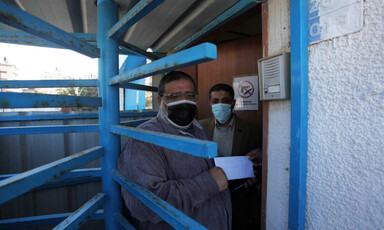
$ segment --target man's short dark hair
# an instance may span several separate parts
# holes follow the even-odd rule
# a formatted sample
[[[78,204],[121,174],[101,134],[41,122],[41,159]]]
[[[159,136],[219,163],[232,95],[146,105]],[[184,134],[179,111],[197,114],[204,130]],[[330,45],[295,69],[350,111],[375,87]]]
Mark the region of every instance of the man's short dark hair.
[[[183,72],[179,71],[171,71],[162,78],[159,84],[158,90],[158,94],[161,98],[164,95],[165,87],[166,84],[172,81],[174,81],[182,79],[190,80],[193,84],[195,92],[196,90],[196,86],[194,81],[192,77],[189,75]]]
[[[226,84],[220,83],[221,84],[217,84],[212,87],[209,92],[209,100],[210,100],[212,96],[212,92],[223,91],[228,92],[232,98],[233,101],[234,97],[234,90],[231,86]]]

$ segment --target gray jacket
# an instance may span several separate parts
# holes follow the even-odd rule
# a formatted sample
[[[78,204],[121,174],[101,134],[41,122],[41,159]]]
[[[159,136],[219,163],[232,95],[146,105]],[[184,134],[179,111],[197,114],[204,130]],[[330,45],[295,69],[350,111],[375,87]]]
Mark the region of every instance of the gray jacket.
[[[209,173],[208,170],[214,166],[213,160],[208,160],[140,141],[133,139],[129,139],[124,148],[118,160],[118,168],[122,173],[133,181],[144,186],[152,192],[207,228],[220,230],[231,229],[231,203],[229,189],[220,192],[217,183]],[[172,229],[172,227],[165,222],[126,190],[122,188],[122,195],[126,206],[129,210],[133,218],[139,221],[138,229]],[[209,140],[209,135],[195,119],[193,125],[193,131],[194,135],[183,132],[173,127],[166,122],[159,113],[156,117],[140,125],[138,128],[148,130],[182,136],[193,137],[200,139]]]

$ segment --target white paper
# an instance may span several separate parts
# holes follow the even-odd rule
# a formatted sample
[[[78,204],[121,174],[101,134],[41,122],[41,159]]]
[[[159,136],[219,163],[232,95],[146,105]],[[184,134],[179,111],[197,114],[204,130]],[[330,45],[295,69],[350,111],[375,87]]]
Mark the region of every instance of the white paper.
[[[253,169],[253,165],[251,161],[249,159],[248,161],[248,156],[235,156],[231,157],[220,157],[214,158],[215,164],[218,167],[222,168],[226,174],[228,179],[228,180],[232,180],[246,178],[254,177]]]

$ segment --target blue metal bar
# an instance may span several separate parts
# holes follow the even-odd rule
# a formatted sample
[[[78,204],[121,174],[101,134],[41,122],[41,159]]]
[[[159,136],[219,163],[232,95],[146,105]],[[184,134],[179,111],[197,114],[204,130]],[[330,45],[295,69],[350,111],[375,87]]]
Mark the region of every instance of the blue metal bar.
[[[106,199],[106,194],[100,193],[98,193],[90,200],[68,217],[53,229],[54,230],[60,230],[64,229],[68,230],[77,229],[86,222],[87,219],[93,215],[100,208],[101,208],[104,203]]]
[[[169,224],[176,229],[206,229],[206,228],[189,217],[151,192],[142,186],[138,184],[133,182],[126,177],[118,171],[114,169],[113,174],[113,178],[123,187],[129,191],[133,195]]]
[[[290,165],[289,198],[289,229],[305,229],[305,214],[306,192],[307,157],[307,140],[308,118],[308,48],[307,25],[307,1],[295,0],[290,1],[291,47],[291,142]]]
[[[47,88],[54,87],[52,88],[67,87],[97,87],[97,79],[91,79],[87,80],[12,80],[0,81],[0,88]]]
[[[143,85],[132,83],[125,82],[120,84],[119,83],[119,87],[124,88],[140,90],[150,91],[153,92],[157,92],[159,88],[150,86]]]
[[[16,135],[37,134],[41,134],[62,133],[72,133],[93,132],[99,132],[99,125],[95,124],[93,125],[69,125],[47,126],[37,126],[5,127],[0,127],[0,136],[5,135]]]
[[[103,154],[103,147],[98,146],[56,161],[36,168],[7,179],[0,181],[0,203],[3,203],[7,201],[25,193],[32,189],[45,183],[50,180],[55,179],[61,176],[75,168],[98,158]]]
[[[101,175],[101,169],[99,168],[89,168],[85,169],[76,169],[58,178],[59,179],[71,179],[83,177],[100,177]],[[0,175],[0,180],[6,179],[10,177],[18,175],[19,174],[2,174],[4,175]]]
[[[116,219],[120,227],[120,229],[127,230],[135,230],[134,226],[120,213],[117,213],[116,215]]]
[[[113,169],[117,168],[117,160],[120,153],[120,137],[109,132],[109,127],[113,124],[120,124],[119,111],[119,88],[116,86],[111,86],[107,83],[109,78],[119,73],[118,60],[118,44],[115,40],[108,38],[107,31],[118,21],[118,10],[117,5],[114,1],[108,0],[98,0],[97,12],[98,36],[98,45],[100,49],[101,57],[99,60],[99,94],[103,100],[103,106],[99,110],[100,136],[100,143],[105,149],[105,156],[101,159],[102,171],[102,191],[107,195],[108,199],[104,207],[105,213],[105,218],[104,223],[105,229],[117,230],[118,228],[115,218],[115,213],[122,213],[122,205],[120,191],[120,187],[113,179],[111,173]]]
[[[46,225],[57,224],[61,222],[73,213],[61,213],[59,214],[55,214],[36,216],[19,218],[0,220],[0,229],[19,229],[25,227],[41,226]],[[101,220],[104,218],[104,214],[103,210],[99,210],[95,212],[95,214],[90,217],[90,220]]]
[[[22,121],[26,120],[30,121],[35,120],[55,120],[78,119],[98,119],[98,112],[80,112],[76,111],[76,112],[65,112],[12,112],[8,112],[0,113],[0,121]],[[132,112],[120,111],[120,118],[133,117],[139,117],[156,116],[157,112]]]
[[[62,95],[52,95],[38,94],[22,93],[4,92],[0,92],[0,108],[34,108],[57,107],[98,107],[102,104],[101,98],[95,97],[66,96]]]
[[[108,31],[108,36],[114,39],[115,39],[119,38],[122,34],[126,32],[126,30],[137,22],[149,13],[164,1],[165,0],[142,0],[136,4],[128,13],[113,26]]]
[[[0,42],[5,43],[16,44],[29,45],[42,47],[57,48],[63,48],[63,47],[55,44],[44,39],[35,36],[30,34],[23,31],[0,31]],[[72,33],[70,34],[85,42],[94,43],[96,43],[96,34],[73,33]]]
[[[79,184],[93,182],[102,180],[101,179],[101,169],[99,168],[95,168],[93,169],[86,169],[74,170],[68,173],[56,180],[53,180],[47,183],[32,190],[30,191],[37,191],[41,190],[54,188],[66,186]],[[0,175],[0,180],[6,179],[10,177],[18,175],[19,174],[7,174],[5,175]]]
[[[141,124],[149,120],[150,119],[139,119],[141,120],[136,120],[124,122],[121,122],[121,125],[126,126],[132,127],[136,127]]]
[[[0,3],[0,21],[6,24],[14,27],[21,30],[32,34],[47,40],[51,42],[93,58],[100,56],[98,48],[89,44],[54,26],[36,17],[1,0]]]
[[[156,145],[174,150],[186,153],[192,155],[205,158],[214,158],[217,154],[217,145],[215,142],[196,139],[192,138],[184,137],[151,131],[138,129],[119,125],[112,125],[111,128],[111,132],[116,134],[123,135],[139,140]]]
[[[177,69],[192,65],[198,64],[216,59],[217,53],[216,46],[212,44],[208,43],[204,43],[197,46],[191,48],[171,55],[158,60],[152,62],[143,66],[138,67],[126,72],[113,77],[109,81],[110,85],[137,80],[142,78],[160,73]]]
[[[239,15],[245,12],[251,8],[259,3],[263,2],[264,0],[241,0],[238,2],[229,9],[206,25],[199,31],[187,38],[178,45],[169,51],[167,54],[172,54],[181,50],[193,44],[200,39],[212,31]]]
[[[148,52],[137,47],[131,44],[121,40],[118,40],[118,42],[121,47],[130,51],[134,54],[137,54],[149,58],[147,59],[156,60],[165,56],[166,55],[162,53],[152,52]]]

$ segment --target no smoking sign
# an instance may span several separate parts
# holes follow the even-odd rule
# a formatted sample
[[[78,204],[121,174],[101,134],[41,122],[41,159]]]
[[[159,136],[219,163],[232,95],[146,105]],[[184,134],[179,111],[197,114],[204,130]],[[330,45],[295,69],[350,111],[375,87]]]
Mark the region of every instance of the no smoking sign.
[[[254,92],[254,87],[252,83],[248,81],[242,81],[244,82],[240,82],[238,89],[239,96],[243,98],[248,98],[252,96]]]
[[[244,77],[235,77],[233,83],[233,87],[235,91],[235,97],[236,101],[235,110],[258,110],[258,76],[248,76]]]

